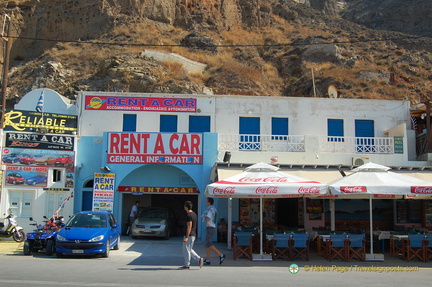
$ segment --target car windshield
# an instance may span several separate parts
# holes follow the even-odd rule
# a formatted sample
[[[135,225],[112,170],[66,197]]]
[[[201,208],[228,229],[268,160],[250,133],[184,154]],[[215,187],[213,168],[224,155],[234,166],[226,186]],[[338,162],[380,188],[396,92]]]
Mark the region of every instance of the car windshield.
[[[166,218],[168,217],[168,213],[166,209],[158,208],[153,208],[149,209],[144,209],[140,210],[138,217],[141,218]]]
[[[70,219],[66,225],[68,227],[78,227],[97,228],[102,228],[107,227],[107,223],[106,216],[105,214],[76,214]]]

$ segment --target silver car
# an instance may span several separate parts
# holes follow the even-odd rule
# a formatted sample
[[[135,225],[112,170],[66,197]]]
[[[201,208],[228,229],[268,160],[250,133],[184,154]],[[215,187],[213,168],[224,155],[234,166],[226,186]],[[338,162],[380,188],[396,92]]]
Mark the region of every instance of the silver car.
[[[161,237],[168,240],[170,236],[176,234],[177,227],[177,223],[176,218],[173,211],[169,208],[157,207],[146,207],[138,209],[138,217],[133,223],[131,227],[131,233],[132,238],[143,237]]]

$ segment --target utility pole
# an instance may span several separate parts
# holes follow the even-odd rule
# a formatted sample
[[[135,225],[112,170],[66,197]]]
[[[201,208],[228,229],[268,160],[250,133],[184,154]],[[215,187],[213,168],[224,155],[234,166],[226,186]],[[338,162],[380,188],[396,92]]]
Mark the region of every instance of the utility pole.
[[[12,45],[12,38],[10,38],[11,18],[8,14],[4,14],[4,16],[1,33],[1,39],[5,42],[4,49],[4,53],[2,86],[2,94],[1,117],[1,126],[3,130],[4,125],[6,106],[7,93],[8,77],[10,57],[10,53]]]

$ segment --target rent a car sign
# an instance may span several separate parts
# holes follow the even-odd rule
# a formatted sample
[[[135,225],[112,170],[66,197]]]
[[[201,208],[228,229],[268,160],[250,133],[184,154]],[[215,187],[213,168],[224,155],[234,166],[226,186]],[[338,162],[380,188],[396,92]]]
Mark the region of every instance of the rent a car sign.
[[[167,164],[202,164],[202,134],[184,133],[124,133],[108,133],[108,163],[129,163],[146,164],[150,163]]]

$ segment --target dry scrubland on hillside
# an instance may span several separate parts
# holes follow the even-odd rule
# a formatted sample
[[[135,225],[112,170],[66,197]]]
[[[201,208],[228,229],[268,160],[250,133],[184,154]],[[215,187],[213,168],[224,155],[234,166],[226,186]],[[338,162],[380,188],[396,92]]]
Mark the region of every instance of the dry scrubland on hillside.
[[[42,0],[38,1],[2,1],[4,10],[15,13],[13,35],[19,38],[14,41],[7,104],[12,105],[28,91],[41,87],[51,88],[73,99],[79,90],[138,92],[197,93],[236,94],[266,96],[312,96],[327,97],[327,87],[331,84],[338,88],[340,96],[348,98],[410,99],[414,103],[422,101],[431,91],[432,44],[429,38],[414,38],[410,35],[393,32],[372,30],[342,19],[338,16],[329,16],[294,1],[251,1],[241,0],[219,1],[156,0],[153,7],[146,1],[77,1]],[[146,48],[180,55],[207,65],[207,69],[202,73],[188,73],[180,64],[170,61],[157,61],[140,53]],[[316,91],[313,90],[312,71],[315,79]],[[40,41],[40,39],[65,40],[71,41]]]

